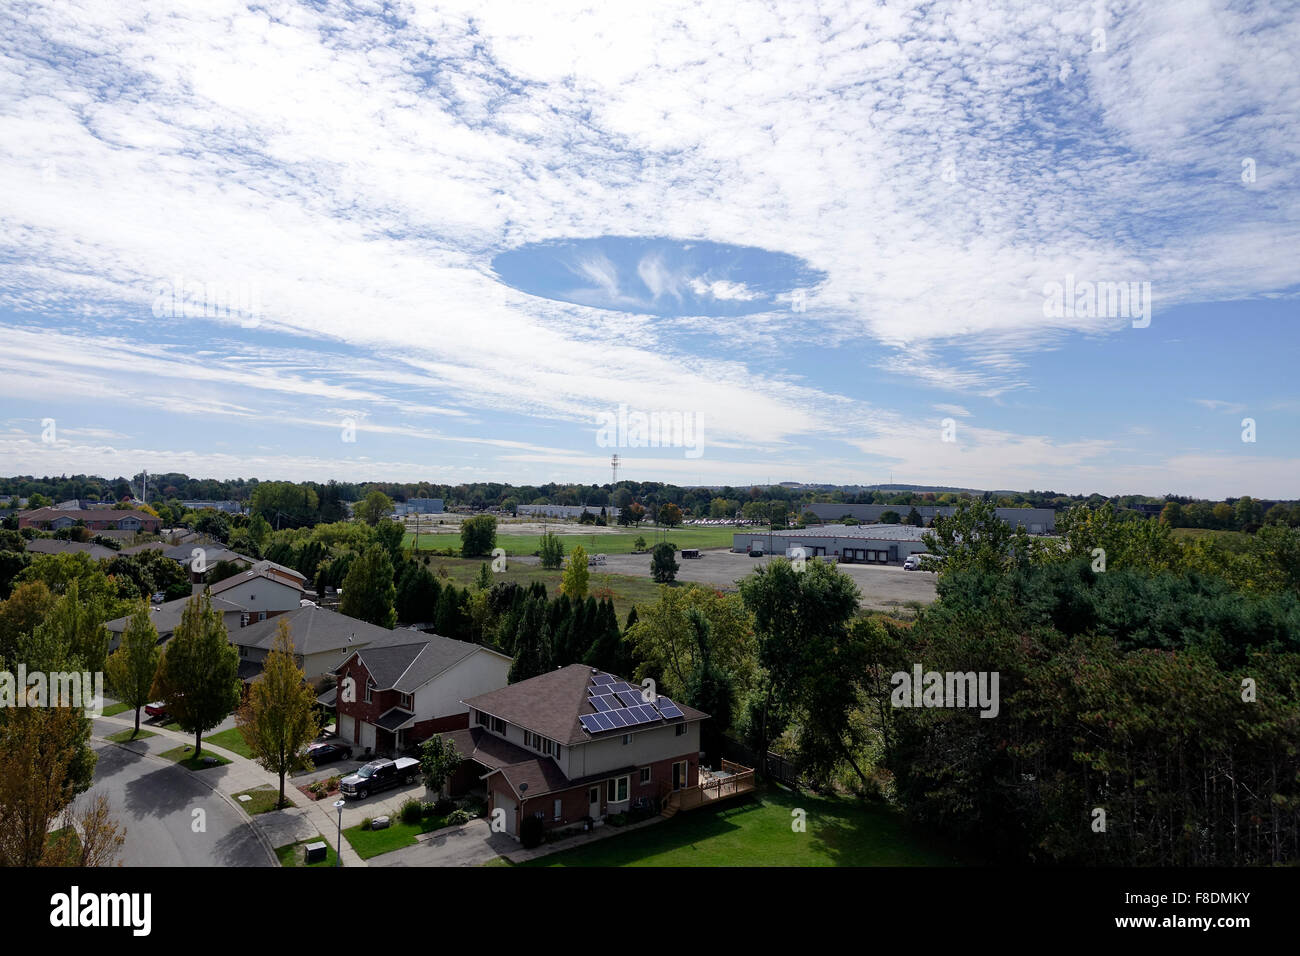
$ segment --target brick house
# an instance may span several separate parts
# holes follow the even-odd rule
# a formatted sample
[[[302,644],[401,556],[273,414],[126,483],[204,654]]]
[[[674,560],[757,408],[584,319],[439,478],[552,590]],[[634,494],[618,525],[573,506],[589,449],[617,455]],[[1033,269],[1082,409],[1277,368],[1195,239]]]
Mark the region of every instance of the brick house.
[[[709,715],[662,697],[651,705],[640,700],[640,689],[586,665],[575,664],[463,701],[470,709],[470,727],[444,734],[467,759],[450,783],[453,794],[462,792],[480,780],[486,785],[490,812],[502,808],[507,832],[517,837],[525,816],[541,816],[546,829],[573,827],[642,805],[658,809],[672,792],[699,784],[700,722]]]
[[[76,525],[78,521],[92,531],[114,530],[136,532],[157,532],[161,526],[161,519],[142,511],[106,509],[63,509],[44,507],[19,513],[19,528],[30,527],[40,530],[55,530]]]
[[[334,671],[339,680],[333,700],[337,710],[337,732],[341,740],[367,752],[392,755],[414,746],[436,733],[469,727],[469,710],[463,699],[506,686],[511,657],[483,646],[413,631],[394,631],[395,639],[351,651]],[[349,679],[354,699],[345,699]]]

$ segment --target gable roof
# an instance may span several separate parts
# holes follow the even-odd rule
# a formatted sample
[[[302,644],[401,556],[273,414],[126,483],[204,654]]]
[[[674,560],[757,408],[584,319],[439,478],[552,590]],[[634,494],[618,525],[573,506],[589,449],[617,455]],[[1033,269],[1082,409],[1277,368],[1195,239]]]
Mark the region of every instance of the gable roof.
[[[410,694],[463,660],[480,651],[496,652],[480,645],[459,641],[434,634],[423,634],[407,631],[406,635],[416,635],[402,643],[373,644],[355,651],[378,689]]]
[[[210,592],[215,595],[257,578],[262,578],[274,583],[280,584],[302,592],[305,579],[300,573],[268,561],[259,561],[246,570],[231,576],[209,587]]]
[[[84,543],[64,540],[35,538],[26,543],[26,551],[35,554],[85,553],[94,559],[111,558],[117,556],[119,552],[96,543],[88,542]]]
[[[315,605],[308,605],[247,625],[232,636],[232,643],[241,646],[271,649],[281,620],[288,622],[296,652],[305,655],[335,652],[349,654],[362,647],[377,643],[402,643],[410,640],[409,632],[392,631]]]
[[[469,706],[568,746],[582,744],[606,734],[590,734],[583,728],[579,717],[596,712],[587,690],[592,678],[599,670],[583,664],[573,664],[463,701]],[[609,731],[608,736],[665,726],[671,724],[708,718],[706,714],[677,701],[683,717]]]
[[[179,625],[185,607],[193,596],[173,600],[150,608],[150,619],[161,638],[168,635]],[[236,612],[244,612],[244,608],[231,602],[215,597],[210,600],[212,608],[222,614]],[[105,623],[105,627],[111,632],[122,634],[130,622],[131,614]]]

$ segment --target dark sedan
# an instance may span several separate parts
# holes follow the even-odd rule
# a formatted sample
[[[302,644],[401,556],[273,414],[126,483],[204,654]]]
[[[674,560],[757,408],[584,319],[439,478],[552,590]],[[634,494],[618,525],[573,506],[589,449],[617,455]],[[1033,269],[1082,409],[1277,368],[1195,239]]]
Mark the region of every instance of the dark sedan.
[[[318,743],[309,747],[305,755],[317,766],[338,760],[352,758],[352,748],[340,744],[328,743]]]

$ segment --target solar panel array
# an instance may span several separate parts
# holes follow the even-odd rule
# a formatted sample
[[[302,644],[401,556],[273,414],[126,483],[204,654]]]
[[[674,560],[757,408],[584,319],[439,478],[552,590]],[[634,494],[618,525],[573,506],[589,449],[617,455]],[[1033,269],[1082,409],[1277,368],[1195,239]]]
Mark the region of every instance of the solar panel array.
[[[580,723],[589,734],[648,724],[662,720],[684,717],[684,713],[667,697],[658,697],[648,703],[642,696],[641,690],[608,674],[600,673],[593,676],[588,690],[591,703],[596,709],[596,713],[580,716]]]

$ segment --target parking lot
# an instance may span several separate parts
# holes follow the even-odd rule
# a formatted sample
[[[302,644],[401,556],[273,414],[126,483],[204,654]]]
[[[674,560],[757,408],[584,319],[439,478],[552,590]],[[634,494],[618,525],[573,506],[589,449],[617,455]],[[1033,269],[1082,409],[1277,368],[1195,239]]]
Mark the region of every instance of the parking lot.
[[[862,607],[878,610],[893,610],[910,602],[931,603],[936,599],[936,574],[918,571],[904,571],[901,566],[854,564],[844,564],[837,566],[855,581],[862,591]],[[683,559],[679,551],[677,580],[707,584],[720,588],[734,588],[738,580],[750,573],[755,567],[773,560],[773,556],[754,558],[722,549],[703,550],[699,559]],[[604,564],[591,568],[608,573],[650,577],[651,555],[643,554],[607,554]]]

